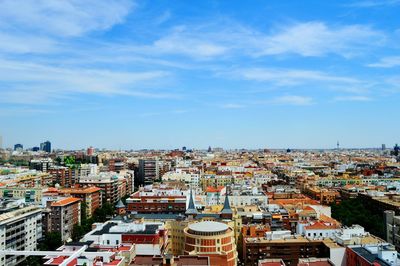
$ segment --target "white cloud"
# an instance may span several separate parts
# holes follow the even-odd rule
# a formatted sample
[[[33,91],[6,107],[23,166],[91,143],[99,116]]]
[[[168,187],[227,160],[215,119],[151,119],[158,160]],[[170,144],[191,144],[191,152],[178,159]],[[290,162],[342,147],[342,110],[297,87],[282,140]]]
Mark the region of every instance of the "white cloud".
[[[400,4],[400,0],[366,0],[362,1],[359,1],[352,3],[346,6],[355,7],[367,8],[376,7],[391,6],[398,5]]]
[[[54,0],[1,0],[0,17],[0,29],[13,31],[15,28],[24,30],[27,32],[35,31],[56,36],[78,36],[90,31],[102,30],[106,30],[124,21],[133,6],[132,1],[126,0],[114,0],[110,1],[92,0],[64,0],[60,1]]]
[[[55,41],[49,38],[45,37],[40,37],[28,34],[27,35],[7,34],[9,33],[0,32],[0,51],[8,53],[46,53],[54,51],[56,43]]]
[[[329,54],[337,54],[344,57],[349,57],[361,54],[371,47],[381,45],[385,42],[386,37],[383,33],[363,25],[354,25],[332,26],[319,21],[310,22],[296,23],[277,28],[271,29],[270,33],[259,31],[233,22],[229,23],[224,22],[201,25],[187,25],[174,28],[172,32],[158,39],[152,46],[148,47],[148,52],[159,54],[165,53],[170,54],[179,54],[195,58],[202,58],[209,59],[223,56],[228,57],[236,57],[245,56],[258,57],[274,55],[294,54],[306,57],[317,56],[323,56]]]
[[[365,102],[373,100],[370,97],[358,95],[354,95],[356,96],[339,96],[334,98],[335,101],[354,101]]]
[[[154,46],[150,47],[152,52],[155,53],[180,54],[191,57],[201,59],[219,56],[227,52],[227,47],[221,44],[218,44],[218,41],[215,42],[201,38],[202,33],[189,33],[188,31],[180,29],[176,29],[173,33],[162,38],[154,42]]]
[[[287,69],[265,68],[251,68],[247,69],[243,69],[235,70],[229,74],[234,78],[238,77],[243,79],[264,82],[270,82],[276,85],[281,86],[290,86],[308,83],[311,82],[339,83],[351,84],[355,84],[359,82],[359,80],[352,78],[348,77],[331,75],[320,71],[316,71],[296,69]]]
[[[264,41],[264,46],[260,48],[259,55],[273,55],[289,53],[296,54],[303,56],[320,56],[328,54],[338,54],[347,57],[360,53],[361,47],[368,47],[375,44],[380,44],[384,38],[383,34],[366,26],[358,25],[351,25],[336,27],[328,27],[324,22],[309,22],[305,23],[300,23],[282,28],[278,33],[266,37]]]
[[[278,104],[290,105],[305,106],[313,104],[313,99],[310,97],[301,96],[293,95],[284,95],[286,96],[282,96],[274,98],[271,102],[271,103]]]
[[[222,104],[220,107],[223,109],[240,109],[245,108],[245,105],[241,104],[232,103],[228,103],[226,104]]]
[[[368,64],[369,67],[387,68],[388,68],[400,66],[400,56],[391,56],[389,57],[385,57],[381,59],[377,62],[376,63]]]
[[[63,99],[73,94],[82,93],[104,95],[121,95],[148,98],[167,98],[178,97],[172,93],[165,93],[162,91],[155,91],[150,88],[164,83],[164,80],[169,77],[169,73],[164,71],[157,71],[127,72],[96,69],[66,68],[24,62],[5,60],[0,60],[0,79],[2,85],[0,89],[0,101],[18,103],[41,103],[44,101],[59,99]]]

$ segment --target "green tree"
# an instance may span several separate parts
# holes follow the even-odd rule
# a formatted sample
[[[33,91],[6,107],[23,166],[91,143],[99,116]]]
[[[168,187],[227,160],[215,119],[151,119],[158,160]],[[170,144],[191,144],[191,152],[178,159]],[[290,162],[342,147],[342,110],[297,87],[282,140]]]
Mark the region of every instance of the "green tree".
[[[357,198],[344,200],[341,203],[332,205],[331,207],[332,213],[332,217],[338,220],[343,224],[347,226],[350,226],[354,224],[358,224],[362,226],[369,232],[375,235],[380,237],[384,237],[384,223],[382,215],[373,212],[366,206],[364,204],[361,199]]]
[[[58,232],[48,232],[50,233],[46,233],[43,241],[39,243],[39,247],[38,245],[39,250],[46,250],[53,251],[55,250],[63,244],[62,241],[61,234]]]

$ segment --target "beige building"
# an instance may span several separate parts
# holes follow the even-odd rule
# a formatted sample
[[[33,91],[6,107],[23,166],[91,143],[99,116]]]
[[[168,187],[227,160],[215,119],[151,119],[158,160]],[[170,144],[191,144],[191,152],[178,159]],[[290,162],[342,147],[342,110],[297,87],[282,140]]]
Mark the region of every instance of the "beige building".
[[[185,239],[185,246],[184,251],[185,255],[190,255],[209,256],[211,265],[216,265],[237,266],[237,251],[235,242],[233,229],[224,223],[208,221],[193,223],[189,225],[184,229]]]

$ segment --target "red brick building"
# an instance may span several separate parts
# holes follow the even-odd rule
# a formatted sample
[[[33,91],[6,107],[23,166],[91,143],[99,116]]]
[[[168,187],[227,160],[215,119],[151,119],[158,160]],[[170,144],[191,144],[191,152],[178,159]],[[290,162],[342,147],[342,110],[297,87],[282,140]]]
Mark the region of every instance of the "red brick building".
[[[147,193],[140,191],[138,191],[133,194],[126,200],[128,212],[145,213],[185,213],[186,209],[186,197],[183,193],[179,194],[174,194],[166,192],[164,193],[160,192],[152,193]]]
[[[59,195],[70,196],[81,199],[81,208],[82,213],[85,213],[86,218],[90,218],[94,213],[96,209],[101,207],[102,205],[101,194],[101,189],[93,186],[92,187],[80,188],[81,187],[75,188],[67,188],[59,189],[58,192]]]
[[[61,235],[62,241],[66,241],[71,238],[74,225],[80,224],[81,220],[80,204],[81,200],[79,198],[69,197],[51,203],[50,222],[50,232],[59,232]]]
[[[71,169],[67,167],[63,167],[57,166],[59,167],[53,167],[49,169],[48,168],[48,172],[52,177],[52,181],[59,184],[60,186],[65,187],[69,187],[73,186],[72,173]]]

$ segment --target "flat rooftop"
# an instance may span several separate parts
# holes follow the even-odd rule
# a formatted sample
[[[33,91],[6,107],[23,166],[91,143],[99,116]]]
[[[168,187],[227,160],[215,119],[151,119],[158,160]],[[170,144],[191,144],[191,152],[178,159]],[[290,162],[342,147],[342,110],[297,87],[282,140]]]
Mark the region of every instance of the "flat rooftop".
[[[228,227],[226,224],[218,222],[208,221],[203,221],[205,222],[200,222],[191,224],[189,225],[189,229],[197,232],[202,232],[206,233],[213,232],[220,232],[225,231],[229,228]]]

